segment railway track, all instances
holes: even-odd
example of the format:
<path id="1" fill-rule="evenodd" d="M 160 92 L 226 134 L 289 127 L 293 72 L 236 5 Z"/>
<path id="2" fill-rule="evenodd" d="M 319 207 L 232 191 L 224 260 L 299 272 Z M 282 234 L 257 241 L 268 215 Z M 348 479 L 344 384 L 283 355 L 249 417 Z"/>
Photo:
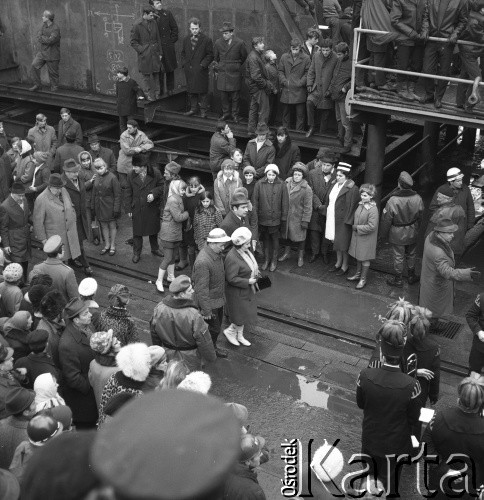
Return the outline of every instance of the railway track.
<path id="1" fill-rule="evenodd" d="M 259 316 L 270 320 L 278 324 L 290 326 L 313 332 L 324 336 L 333 338 L 369 350 L 373 351 L 375 345 L 373 341 L 362 335 L 357 334 L 311 321 L 303 318 L 287 315 L 269 308 L 258 306 L 258 312 Z M 147 283 L 154 283 L 157 276 L 141 271 L 135 271 L 100 259 L 95 257 L 89 256 L 89 261 L 91 265 L 110 272 L 121 275 L 128 278 L 133 279 Z M 469 370 L 466 366 L 446 360 L 441 360 L 441 370 L 447 373 L 463 377 L 467 376 Z"/>

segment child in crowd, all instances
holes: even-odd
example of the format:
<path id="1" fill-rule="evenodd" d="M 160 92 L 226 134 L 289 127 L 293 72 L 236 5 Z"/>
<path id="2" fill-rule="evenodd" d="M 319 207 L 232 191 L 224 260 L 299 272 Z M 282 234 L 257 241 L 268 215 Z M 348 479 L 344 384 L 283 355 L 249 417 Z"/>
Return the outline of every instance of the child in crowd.
<path id="1" fill-rule="evenodd" d="M 127 121 L 134 118 L 137 113 L 137 100 L 142 100 L 145 98 L 144 93 L 136 81 L 129 76 L 129 72 L 127 67 L 123 67 L 117 70 L 116 94 L 117 102 L 117 110 L 119 118 L 120 132 L 123 133 L 127 128 Z"/>
<path id="2" fill-rule="evenodd" d="M 231 159 L 227 159 L 222 162 L 220 171 L 214 183 L 214 199 L 215 207 L 219 209 L 223 217 L 230 212 L 230 200 L 235 189 L 242 186 L 242 182 L 238 174 L 234 169 L 234 163 Z"/>
<path id="3" fill-rule="evenodd" d="M 194 237 L 198 250 L 201 250 L 206 244 L 206 240 L 211 230 L 217 227 L 219 227 L 223 219 L 222 213 L 214 205 L 212 193 L 208 191 L 204 191 L 200 198 L 199 205 L 195 211 L 193 222 Z"/>
<path id="4" fill-rule="evenodd" d="M 96 177 L 96 172 L 92 163 L 92 155 L 87 151 L 82 151 L 78 156 L 78 160 L 81 167 L 79 174 L 79 176 L 84 182 L 86 193 L 86 207 L 91 207 L 92 190 L 94 181 Z M 88 241 L 93 242 L 96 246 L 100 243 L 98 234 L 93 235 L 91 211 L 87 209 L 88 229 L 89 227 Z"/>

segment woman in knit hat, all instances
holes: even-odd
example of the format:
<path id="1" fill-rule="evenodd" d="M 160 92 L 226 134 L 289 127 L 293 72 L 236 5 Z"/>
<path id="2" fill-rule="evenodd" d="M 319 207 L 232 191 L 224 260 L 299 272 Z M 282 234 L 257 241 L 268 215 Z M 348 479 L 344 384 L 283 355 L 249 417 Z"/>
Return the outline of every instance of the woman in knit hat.
<path id="1" fill-rule="evenodd" d="M 27 356 L 30 352 L 30 349 L 27 338 L 32 325 L 32 318 L 29 312 L 25 311 L 18 311 L 11 318 L 7 320 L 3 328 L 5 338 L 14 351 L 13 357 L 15 361 L 20 358 Z"/>
<path id="2" fill-rule="evenodd" d="M 23 269 L 21 265 L 17 263 L 10 263 L 3 271 L 4 282 L 0 283 L 0 299 L 7 316 L 11 317 L 15 312 L 19 310 L 23 297 L 22 291 L 18 286 L 22 279 L 23 275 Z"/>

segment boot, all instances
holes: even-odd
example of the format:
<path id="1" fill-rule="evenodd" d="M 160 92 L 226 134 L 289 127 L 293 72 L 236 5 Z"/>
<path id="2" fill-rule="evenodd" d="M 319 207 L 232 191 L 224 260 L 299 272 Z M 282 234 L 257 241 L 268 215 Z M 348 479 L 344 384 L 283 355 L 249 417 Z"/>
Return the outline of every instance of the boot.
<path id="1" fill-rule="evenodd" d="M 172 264 L 168 266 L 167 271 L 168 275 L 167 276 L 167 280 L 170 284 L 175 278 L 174 272 L 175 270 L 175 266 L 176 265 Z"/>
<path id="2" fill-rule="evenodd" d="M 347 281 L 359 281 L 361 276 L 362 264 L 360 261 L 357 261 L 357 266 L 356 271 L 354 275 L 347 278 Z"/>
<path id="3" fill-rule="evenodd" d="M 304 250 L 299 250 L 298 253 L 298 267 L 302 267 L 304 264 Z"/>
<path id="4" fill-rule="evenodd" d="M 244 337 L 243 333 L 244 329 L 244 325 L 240 326 L 237 326 L 237 341 L 242 345 L 246 346 L 250 346 L 252 344 Z"/>
<path id="5" fill-rule="evenodd" d="M 264 261 L 262 265 L 261 266 L 261 270 L 265 271 L 269 267 L 270 255 L 270 249 L 268 245 L 264 245 Z"/>
<path id="6" fill-rule="evenodd" d="M 291 248 L 290 246 L 286 246 L 284 250 L 284 252 L 282 256 L 278 258 L 278 261 L 281 262 L 286 261 L 290 256 L 291 252 Z"/>
<path id="7" fill-rule="evenodd" d="M 365 287 L 366 285 L 368 272 L 369 270 L 369 266 L 362 266 L 361 278 L 357 285 L 356 284 L 356 289 L 361 289 Z"/>
<path id="8" fill-rule="evenodd" d="M 408 87 L 408 93 L 413 99 L 414 100 L 420 103 L 424 100 L 423 99 L 415 93 L 415 82 L 410 81 L 408 84 L 407 89 Z"/>
<path id="9" fill-rule="evenodd" d="M 240 344 L 238 340 L 237 339 L 237 332 L 238 334 L 237 326 L 231 323 L 227 328 L 223 330 L 223 332 L 229 343 L 236 346 L 240 346 Z"/>
<path id="10" fill-rule="evenodd" d="M 158 292 L 162 293 L 164 292 L 163 283 L 163 278 L 166 272 L 165 270 L 161 269 L 159 269 L 158 276 L 158 278 L 156 282 L 156 287 L 158 291 Z"/>
<path id="11" fill-rule="evenodd" d="M 278 249 L 275 249 L 272 254 L 272 258 L 269 269 L 270 272 L 274 272 L 276 270 L 277 266 Z"/>
<path id="12" fill-rule="evenodd" d="M 180 259 L 178 263 L 175 268 L 178 271 L 185 269 L 188 265 L 188 251 L 187 247 L 180 247 L 179 250 Z"/>
<path id="13" fill-rule="evenodd" d="M 405 100 L 409 101 L 413 101 L 413 97 L 409 94 L 407 87 L 407 82 L 405 81 L 399 82 L 401 81 L 397 82 L 397 95 Z"/>
<path id="14" fill-rule="evenodd" d="M 386 282 L 388 285 L 400 288 L 404 287 L 403 286 L 402 274 L 400 273 L 399 273 L 388 279 L 387 278 Z"/>
<path id="15" fill-rule="evenodd" d="M 415 274 L 415 269 L 410 269 L 409 267 L 408 272 L 408 276 L 407 280 L 410 285 L 414 284 L 420 281 L 420 277 Z"/>

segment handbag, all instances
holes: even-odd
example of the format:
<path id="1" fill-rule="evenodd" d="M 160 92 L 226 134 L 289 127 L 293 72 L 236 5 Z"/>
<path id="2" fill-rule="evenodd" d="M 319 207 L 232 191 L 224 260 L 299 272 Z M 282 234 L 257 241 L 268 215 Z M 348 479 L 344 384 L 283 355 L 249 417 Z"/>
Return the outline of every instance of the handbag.
<path id="1" fill-rule="evenodd" d="M 258 279 L 256 284 L 257 286 L 258 291 L 268 288 L 272 286 L 271 278 L 267 275 L 261 275 Z"/>

